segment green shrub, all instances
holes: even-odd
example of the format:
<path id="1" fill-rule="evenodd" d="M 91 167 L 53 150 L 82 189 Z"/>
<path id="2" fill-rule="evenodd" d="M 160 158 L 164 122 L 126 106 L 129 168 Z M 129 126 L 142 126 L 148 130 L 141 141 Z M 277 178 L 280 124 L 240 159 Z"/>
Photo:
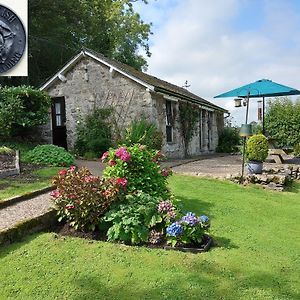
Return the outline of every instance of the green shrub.
<path id="1" fill-rule="evenodd" d="M 111 149 L 103 154 L 102 159 L 107 165 L 103 173 L 103 174 L 106 179 L 122 177 L 128 180 L 128 193 L 139 191 L 142 191 L 152 196 L 158 196 L 164 198 L 169 198 L 170 193 L 167 187 L 167 178 L 170 173 L 168 170 L 161 170 L 159 164 L 159 160 L 161 157 L 160 151 L 148 150 L 146 146 L 137 144 L 129 147 L 122 146 L 117 149 Z"/>
<path id="2" fill-rule="evenodd" d="M 125 133 L 124 140 L 122 143 L 127 146 L 130 146 L 134 144 L 140 144 L 145 145 L 149 148 L 152 149 L 161 150 L 162 146 L 162 134 L 157 128 L 156 124 L 149 122 L 145 119 L 140 119 L 142 120 L 137 120 L 133 121 Z"/>
<path id="3" fill-rule="evenodd" d="M 111 125 L 109 119 L 111 115 L 112 111 L 111 109 L 95 109 L 91 114 L 87 115 L 85 119 L 77 125 L 76 131 L 77 137 L 74 148 L 77 154 L 83 156 L 87 153 L 94 153 L 97 158 L 112 145 L 112 138 Z"/>
<path id="4" fill-rule="evenodd" d="M 67 220 L 68 224 L 76 229 L 83 230 L 95 230 L 100 221 L 101 216 L 109 209 L 112 203 L 122 199 L 122 192 L 126 187 L 126 181 L 122 180 L 112 180 L 106 181 L 94 176 L 85 168 L 75 169 L 77 168 L 73 166 L 66 170 L 61 170 L 58 175 L 53 181 L 57 188 L 56 190 L 50 193 L 54 199 L 57 212 L 60 221 L 64 219 Z"/>
<path id="5" fill-rule="evenodd" d="M 7 146 L 4 146 L 0 147 L 0 154 L 4 154 L 11 155 L 15 153 L 15 151 L 10 148 L 6 147 Z"/>
<path id="6" fill-rule="evenodd" d="M 153 197 L 144 193 L 140 192 L 135 195 L 126 195 L 126 201 L 116 204 L 112 209 L 107 212 L 102 220 L 102 223 L 108 223 L 103 225 L 110 227 L 108 228 L 107 235 L 109 241 L 120 241 L 133 244 L 139 244 L 142 242 L 147 242 L 149 238 L 150 229 L 163 221 L 163 219 L 158 212 L 157 207 L 160 201 L 159 198 Z"/>
<path id="7" fill-rule="evenodd" d="M 264 162 L 268 155 L 268 142 L 267 138 L 263 135 L 261 134 L 257 134 L 259 135 L 254 135 L 250 137 L 247 141 L 247 143 L 246 156 L 249 161 L 255 161 Z"/>
<path id="8" fill-rule="evenodd" d="M 237 152 L 238 150 L 238 146 L 240 143 L 240 138 L 239 133 L 237 128 L 233 127 L 225 127 L 219 137 L 218 145 L 216 151 L 220 153 L 228 153 Z"/>
<path id="9" fill-rule="evenodd" d="M 69 166 L 73 164 L 74 162 L 74 157 L 64 149 L 64 148 L 53 145 L 38 145 L 32 150 L 28 152 L 26 156 L 26 160 L 34 164 L 46 165 L 57 166 Z"/>
<path id="10" fill-rule="evenodd" d="M 296 144 L 293 148 L 293 150 L 294 156 L 299 157 L 300 157 L 300 143 Z"/>
<path id="11" fill-rule="evenodd" d="M 29 86 L 20 86 L 18 87 L 5 87 L 0 89 L 0 136 L 7 138 L 28 132 L 28 130 L 36 126 L 46 123 L 48 119 L 48 111 L 51 103 L 51 99 L 47 93 Z"/>

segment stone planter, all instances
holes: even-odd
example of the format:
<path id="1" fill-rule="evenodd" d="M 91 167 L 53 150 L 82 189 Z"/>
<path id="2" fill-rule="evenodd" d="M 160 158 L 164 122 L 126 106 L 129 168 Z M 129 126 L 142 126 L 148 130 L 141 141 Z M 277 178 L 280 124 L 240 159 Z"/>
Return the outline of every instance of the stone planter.
<path id="1" fill-rule="evenodd" d="M 179 247 L 181 246 L 176 247 L 168 246 L 164 246 L 164 249 L 167 250 L 173 250 L 177 251 L 186 252 L 197 253 L 206 252 L 211 248 L 212 244 L 213 241 L 211 237 L 207 235 L 205 235 L 205 239 L 203 244 L 201 246 L 197 247 L 183 247 L 185 246 Z"/>
<path id="2" fill-rule="evenodd" d="M 253 161 L 248 161 L 247 166 L 249 174 L 262 174 L 263 166 L 263 162 Z"/>

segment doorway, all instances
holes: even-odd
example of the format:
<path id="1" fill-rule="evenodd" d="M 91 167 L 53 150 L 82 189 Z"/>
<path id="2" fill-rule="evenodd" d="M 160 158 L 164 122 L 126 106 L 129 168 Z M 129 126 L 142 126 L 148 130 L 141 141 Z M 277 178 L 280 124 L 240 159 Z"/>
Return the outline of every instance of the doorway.
<path id="1" fill-rule="evenodd" d="M 52 98 L 52 104 L 51 108 L 52 116 L 52 128 L 53 144 L 64 148 L 67 149 L 67 142 L 66 121 L 65 99 L 64 97 L 55 97 L 57 98 Z"/>

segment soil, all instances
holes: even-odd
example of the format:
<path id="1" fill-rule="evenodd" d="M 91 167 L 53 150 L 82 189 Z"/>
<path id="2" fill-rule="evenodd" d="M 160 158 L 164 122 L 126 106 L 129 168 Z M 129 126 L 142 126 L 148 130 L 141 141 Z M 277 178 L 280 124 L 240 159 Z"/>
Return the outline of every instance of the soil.
<path id="1" fill-rule="evenodd" d="M 67 224 L 61 224 L 54 227 L 52 231 L 56 233 L 58 237 L 59 236 L 67 236 L 83 238 L 89 240 L 103 241 L 107 241 L 106 233 L 102 231 L 93 231 L 95 232 L 88 231 L 84 232 L 76 230 L 72 227 Z M 200 245 L 198 244 L 182 245 L 178 245 L 175 247 L 171 247 L 164 242 L 157 244 L 145 243 L 140 246 L 145 246 L 149 248 L 158 249 L 177 250 L 187 252 L 197 252 L 208 251 L 209 247 L 204 251 L 207 245 L 212 243 L 211 237 L 207 235 L 204 235 L 203 241 Z M 131 244 L 125 244 L 129 246 Z"/>

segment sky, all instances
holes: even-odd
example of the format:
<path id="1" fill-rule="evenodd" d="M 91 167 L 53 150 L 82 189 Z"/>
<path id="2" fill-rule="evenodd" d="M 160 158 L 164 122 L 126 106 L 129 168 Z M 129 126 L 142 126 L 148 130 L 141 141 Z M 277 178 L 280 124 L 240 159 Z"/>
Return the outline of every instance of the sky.
<path id="1" fill-rule="evenodd" d="M 135 3 L 135 9 L 146 23 L 152 22 L 152 34 L 149 41 L 151 57 L 147 59 L 148 65 L 148 73 L 182 87 L 187 79 L 189 86 L 189 91 L 230 111 L 234 124 L 239 125 L 245 121 L 245 108 L 234 108 L 233 98 L 213 99 L 214 96 L 260 79 L 268 79 L 300 90 L 300 0 L 153 0 L 149 0 L 149 5 L 144 5 L 141 0 Z M 249 121 L 257 121 L 257 99 L 251 99 Z"/>

